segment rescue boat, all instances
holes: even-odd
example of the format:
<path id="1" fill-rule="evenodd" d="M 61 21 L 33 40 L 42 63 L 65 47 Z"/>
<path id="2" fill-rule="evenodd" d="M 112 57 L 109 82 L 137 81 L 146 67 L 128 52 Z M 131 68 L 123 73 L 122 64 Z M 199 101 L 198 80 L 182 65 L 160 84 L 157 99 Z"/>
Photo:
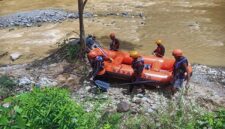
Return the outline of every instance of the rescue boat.
<path id="1" fill-rule="evenodd" d="M 128 52 L 122 51 L 112 51 L 107 49 L 99 48 L 95 48 L 88 53 L 88 58 L 90 58 L 94 55 L 104 56 L 112 59 L 112 61 L 108 60 L 104 60 L 104 68 L 97 74 L 105 76 L 106 75 L 110 77 L 122 79 L 129 79 L 133 73 L 133 68 L 132 70 L 131 64 L 133 59 L 130 56 Z M 154 56 L 154 55 L 147 56 L 141 55 L 144 60 L 145 66 L 146 66 L 143 71 L 142 74 L 141 78 L 144 80 L 154 81 L 159 83 L 162 84 L 169 84 L 172 80 L 172 74 L 173 68 L 175 61 L 175 59 L 171 59 L 163 57 L 164 58 Z M 190 64 L 189 64 L 188 68 L 190 73 L 192 73 L 192 68 Z"/>

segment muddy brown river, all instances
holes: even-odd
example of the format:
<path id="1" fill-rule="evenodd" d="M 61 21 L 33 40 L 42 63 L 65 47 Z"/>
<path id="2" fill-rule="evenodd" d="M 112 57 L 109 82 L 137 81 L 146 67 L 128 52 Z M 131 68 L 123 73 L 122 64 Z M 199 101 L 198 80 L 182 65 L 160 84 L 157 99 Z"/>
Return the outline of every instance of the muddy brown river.
<path id="1" fill-rule="evenodd" d="M 179 48 L 183 50 L 186 57 L 193 63 L 197 63 L 215 66 L 225 66 L 225 0 L 134 0 L 89 0 L 86 7 L 86 11 L 96 14 L 94 18 L 85 19 L 85 23 L 86 33 L 95 34 L 104 46 L 108 46 L 109 40 L 106 36 L 112 31 L 116 32 L 117 37 L 121 40 L 121 48 L 124 50 L 128 50 L 135 49 L 146 55 L 151 53 L 155 47 L 154 41 L 157 39 L 162 39 L 166 48 L 166 56 L 171 57 L 171 51 L 175 48 Z M 20 28 L 10 31 L 7 29 L 0 30 L 0 50 L 10 52 L 21 51 L 25 55 L 19 63 L 23 61 L 31 61 L 34 59 L 42 57 L 48 54 L 49 50 L 53 49 L 57 46 L 53 44 L 68 32 L 74 30 L 78 33 L 78 20 L 73 21 L 64 21 L 63 23 L 51 24 L 45 24 L 40 27 Z M 10 14 L 17 12 L 36 9 L 49 8 L 61 8 L 74 11 L 77 10 L 77 0 L 9 0 L 0 0 L 0 16 Z M 136 14 L 133 16 L 118 16 L 114 15 L 106 16 L 107 13 L 113 13 L 118 14 L 123 13 Z M 1 63 L 9 63 L 6 58 L 0 59 Z"/>

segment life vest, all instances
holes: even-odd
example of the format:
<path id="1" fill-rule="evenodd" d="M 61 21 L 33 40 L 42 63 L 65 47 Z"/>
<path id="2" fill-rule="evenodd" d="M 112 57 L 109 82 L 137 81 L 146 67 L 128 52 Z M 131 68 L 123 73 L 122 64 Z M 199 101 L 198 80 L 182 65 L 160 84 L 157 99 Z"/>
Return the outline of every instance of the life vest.
<path id="1" fill-rule="evenodd" d="M 116 39 L 113 39 L 110 45 L 110 50 L 115 50 L 115 51 L 119 49 L 119 40 L 115 38 Z"/>
<path id="2" fill-rule="evenodd" d="M 133 70 L 134 68 L 134 73 L 141 74 L 144 68 L 144 59 L 141 57 L 138 58 L 134 60 L 133 59 L 132 65 Z"/>
<path id="3" fill-rule="evenodd" d="M 157 55 L 155 56 L 162 57 L 163 57 L 165 53 L 165 49 L 163 45 L 158 45 L 158 46 L 154 51 L 154 53 Z"/>
<path id="4" fill-rule="evenodd" d="M 184 79 L 185 77 L 185 72 L 187 72 L 186 69 L 183 64 L 186 63 L 188 66 L 188 61 L 185 57 L 181 57 L 181 59 L 180 60 L 175 62 L 174 67 L 173 73 L 175 78 L 180 79 Z"/>

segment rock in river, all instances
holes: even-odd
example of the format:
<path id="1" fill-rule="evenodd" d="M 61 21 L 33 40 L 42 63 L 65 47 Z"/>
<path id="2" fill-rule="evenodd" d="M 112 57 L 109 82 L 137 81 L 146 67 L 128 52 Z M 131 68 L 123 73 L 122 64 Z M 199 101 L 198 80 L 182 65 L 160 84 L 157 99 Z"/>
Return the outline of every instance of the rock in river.
<path id="1" fill-rule="evenodd" d="M 13 62 L 14 61 L 18 59 L 22 56 L 22 54 L 18 52 L 14 52 L 16 53 L 12 53 L 10 56 L 10 58 Z"/>

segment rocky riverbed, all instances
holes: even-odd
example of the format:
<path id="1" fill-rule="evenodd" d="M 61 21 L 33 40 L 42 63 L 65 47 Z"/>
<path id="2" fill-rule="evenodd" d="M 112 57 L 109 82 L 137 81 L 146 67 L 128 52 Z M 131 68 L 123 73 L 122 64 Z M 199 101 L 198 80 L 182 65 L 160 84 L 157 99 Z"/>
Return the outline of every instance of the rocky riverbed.
<path id="1" fill-rule="evenodd" d="M 0 16 L 0 28 L 12 27 L 19 26 L 26 27 L 37 26 L 41 26 L 41 24 L 47 22 L 47 23 L 52 22 L 54 23 L 61 22 L 68 19 L 75 19 L 79 18 L 79 16 L 77 12 L 66 11 L 61 9 L 39 9 L 41 10 L 37 10 L 22 12 L 20 12 L 4 16 Z M 89 13 L 84 13 L 84 17 L 89 18 L 93 16 L 93 14 Z"/>
<path id="2" fill-rule="evenodd" d="M 14 65 L 6 65 L 0 67 L 0 75 L 5 75 L 9 76 L 14 79 L 18 82 L 19 86 L 17 90 L 19 92 L 24 92 L 32 90 L 33 86 L 37 86 L 42 88 L 48 86 L 58 86 L 68 88 L 73 91 L 72 95 L 75 100 L 79 102 L 84 104 L 87 111 L 91 111 L 95 104 L 95 100 L 100 101 L 107 101 L 102 107 L 109 109 L 109 111 L 116 112 L 116 111 L 123 112 L 130 111 L 135 114 L 136 113 L 148 113 L 156 111 L 160 108 L 167 105 L 169 100 L 172 98 L 168 97 L 169 91 L 165 88 L 159 89 L 151 88 L 147 88 L 145 96 L 136 92 L 132 95 L 123 94 L 128 87 L 127 86 L 121 87 L 110 87 L 109 91 L 104 93 L 96 92 L 95 86 L 88 80 L 87 75 L 91 71 L 90 66 L 85 63 L 80 62 L 72 65 L 65 60 L 60 61 L 55 59 L 60 56 L 54 54 L 38 62 L 33 62 L 32 64 Z M 208 110 L 212 110 L 219 107 L 225 107 L 225 87 L 224 83 L 225 77 L 225 70 L 222 68 L 214 68 L 203 65 L 197 65 L 197 64 L 193 66 L 193 75 L 190 84 L 189 94 L 185 96 L 185 102 L 192 101 L 197 103 Z M 181 94 L 177 93 L 173 98 L 175 102 L 179 98 Z M 134 90 L 138 92 L 138 88 Z M 37 64 L 39 63 L 43 65 Z"/>

